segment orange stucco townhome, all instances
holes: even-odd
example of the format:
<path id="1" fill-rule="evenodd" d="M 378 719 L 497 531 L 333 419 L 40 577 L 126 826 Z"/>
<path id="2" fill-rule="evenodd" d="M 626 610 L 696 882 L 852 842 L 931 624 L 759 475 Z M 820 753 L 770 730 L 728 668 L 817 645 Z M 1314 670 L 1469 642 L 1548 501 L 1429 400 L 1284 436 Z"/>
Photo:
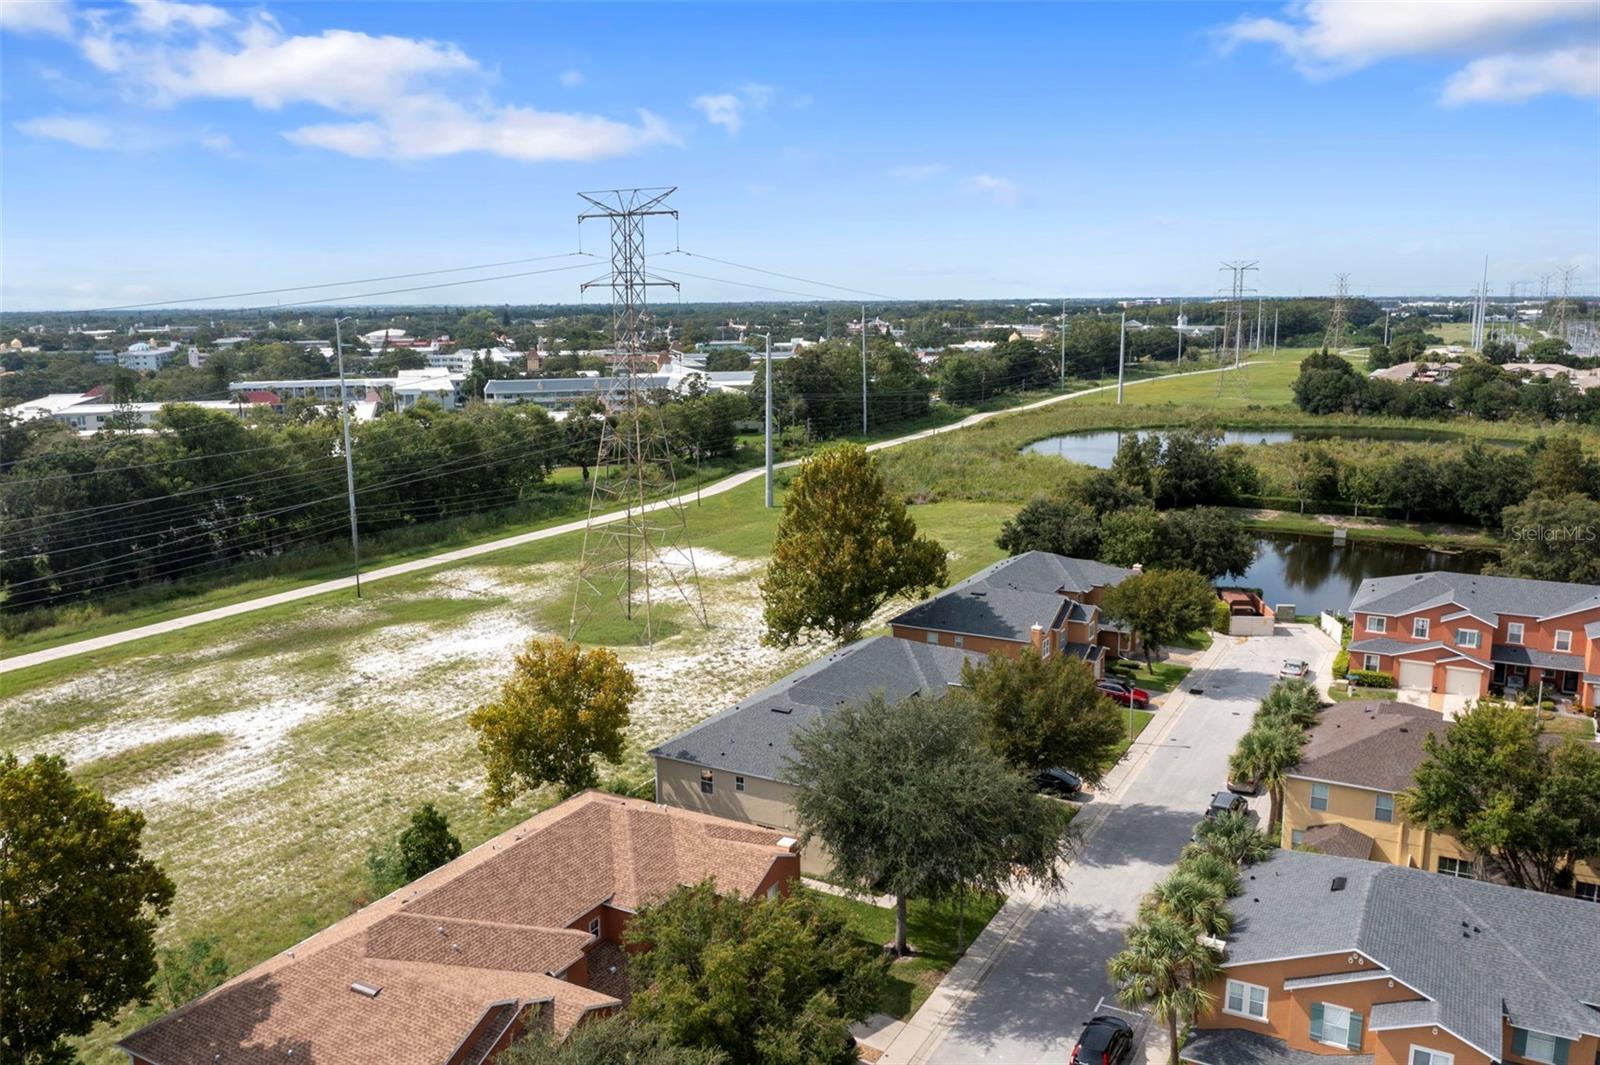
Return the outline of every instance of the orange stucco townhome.
<path id="1" fill-rule="evenodd" d="M 1214 1005 L 1198 1019 L 1180 1054 L 1194 1065 L 1594 1065 L 1600 1051 L 1600 906 L 1578 900 L 1361 860 L 1306 852 L 1284 851 L 1245 871 L 1242 895 L 1232 902 L 1236 923 L 1225 941 L 1221 973 L 1209 988 Z"/>
<path id="2" fill-rule="evenodd" d="M 1371 579 L 1362 584 L 1351 605 L 1350 668 L 1380 671 L 1394 676 L 1399 690 L 1477 697 L 1492 693 L 1543 689 L 1547 696 L 1570 699 L 1586 708 L 1600 705 L 1600 586 L 1439 572 Z"/>
<path id="3" fill-rule="evenodd" d="M 1136 649 L 1133 636 L 1105 619 L 1099 607 L 1106 590 L 1138 571 L 1093 561 L 1034 551 L 999 561 L 890 620 L 892 634 L 898 638 L 986 654 L 998 653 L 1015 656 L 1029 647 L 1042 656 L 1063 653 L 1085 660 L 1097 677 L 1103 675 L 1106 656 L 1128 655 Z"/>

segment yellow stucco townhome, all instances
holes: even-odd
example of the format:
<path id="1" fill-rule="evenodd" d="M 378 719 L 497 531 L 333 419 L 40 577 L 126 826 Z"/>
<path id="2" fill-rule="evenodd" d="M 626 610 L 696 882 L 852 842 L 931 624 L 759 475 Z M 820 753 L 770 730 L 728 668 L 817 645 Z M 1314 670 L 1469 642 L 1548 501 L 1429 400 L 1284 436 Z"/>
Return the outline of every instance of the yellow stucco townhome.
<path id="1" fill-rule="evenodd" d="M 1406 822 L 1398 808 L 1398 793 L 1409 787 L 1424 757 L 1424 740 L 1429 735 L 1442 735 L 1451 724 L 1435 711 L 1403 702 L 1351 701 L 1325 708 L 1286 787 L 1281 844 L 1342 857 L 1365 859 L 1477 880 L 1485 876 L 1483 864 L 1451 835 Z M 1593 861 L 1577 865 L 1576 897 L 1600 903 L 1600 870 Z"/>

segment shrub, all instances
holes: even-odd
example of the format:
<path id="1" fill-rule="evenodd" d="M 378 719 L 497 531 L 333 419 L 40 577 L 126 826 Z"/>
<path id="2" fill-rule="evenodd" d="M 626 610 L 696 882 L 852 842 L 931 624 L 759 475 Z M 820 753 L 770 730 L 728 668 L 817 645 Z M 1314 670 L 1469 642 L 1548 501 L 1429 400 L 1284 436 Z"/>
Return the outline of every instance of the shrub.
<path id="1" fill-rule="evenodd" d="M 1215 631 L 1226 634 L 1229 630 L 1231 614 L 1228 604 L 1219 598 L 1213 606 L 1213 619 L 1212 626 Z"/>
<path id="2" fill-rule="evenodd" d="M 1349 672 L 1348 676 L 1361 686 L 1375 688 L 1392 689 L 1396 688 L 1396 681 L 1393 675 L 1381 671 L 1363 670 L 1354 670 Z"/>

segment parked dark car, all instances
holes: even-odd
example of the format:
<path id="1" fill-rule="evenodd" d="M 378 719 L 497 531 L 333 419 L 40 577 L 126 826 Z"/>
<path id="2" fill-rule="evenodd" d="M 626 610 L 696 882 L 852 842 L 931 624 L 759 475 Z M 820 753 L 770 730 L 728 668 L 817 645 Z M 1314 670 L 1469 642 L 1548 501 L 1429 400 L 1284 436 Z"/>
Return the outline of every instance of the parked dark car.
<path id="1" fill-rule="evenodd" d="M 1223 814 L 1245 810 L 1246 802 L 1244 796 L 1225 790 L 1214 794 L 1205 813 L 1205 818 L 1214 818 Z"/>
<path id="2" fill-rule="evenodd" d="M 1067 770 L 1057 767 L 1044 770 L 1036 775 L 1035 782 L 1037 790 L 1069 798 L 1079 795 L 1082 788 L 1082 779 L 1075 774 Z"/>
<path id="3" fill-rule="evenodd" d="M 1117 1017 L 1102 1015 L 1093 1018 L 1084 1024 L 1084 1029 L 1072 1052 L 1070 1065 L 1124 1065 L 1132 1056 L 1134 1039 L 1132 1026 Z"/>
<path id="4" fill-rule="evenodd" d="M 1148 707 L 1151 698 L 1150 693 L 1120 678 L 1106 677 L 1096 681 L 1096 688 L 1107 697 L 1125 706 L 1131 706 L 1136 709 L 1144 709 Z"/>

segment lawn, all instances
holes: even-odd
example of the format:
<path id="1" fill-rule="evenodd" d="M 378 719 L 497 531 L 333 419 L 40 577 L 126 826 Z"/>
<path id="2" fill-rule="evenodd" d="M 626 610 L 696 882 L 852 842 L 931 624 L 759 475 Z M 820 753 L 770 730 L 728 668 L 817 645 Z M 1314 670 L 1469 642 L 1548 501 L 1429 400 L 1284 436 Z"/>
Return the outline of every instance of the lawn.
<path id="1" fill-rule="evenodd" d="M 1572 735 L 1587 741 L 1593 741 L 1596 736 L 1596 727 L 1594 719 L 1580 716 L 1539 711 L 1539 723 L 1546 732 L 1559 735 Z"/>
<path id="2" fill-rule="evenodd" d="M 1330 696 L 1335 702 L 1352 701 L 1394 701 L 1398 695 L 1394 688 L 1379 688 L 1357 687 L 1351 692 L 1347 684 L 1337 683 L 1330 687 Z"/>
<path id="3" fill-rule="evenodd" d="M 1157 662 L 1151 667 L 1146 665 L 1142 659 L 1123 659 L 1113 668 L 1116 673 L 1127 678 L 1137 686 L 1156 694 L 1174 691 L 1192 671 L 1192 667 L 1168 662 Z"/>
<path id="4" fill-rule="evenodd" d="M 1130 710 L 1126 708 L 1119 708 L 1119 714 L 1129 726 L 1128 733 L 1118 747 L 1118 759 L 1125 755 L 1150 722 L 1154 719 L 1156 713 L 1146 710 Z"/>
<path id="5" fill-rule="evenodd" d="M 81 778 L 99 784 L 119 804 L 140 808 L 147 818 L 146 848 L 176 880 L 178 898 L 158 933 L 163 946 L 215 935 L 233 972 L 241 971 L 345 915 L 371 894 L 364 865 L 368 849 L 391 842 L 414 805 L 434 801 L 469 847 L 536 812 L 554 796 L 527 796 L 507 810 L 491 815 L 481 807 L 482 765 L 464 716 L 498 688 L 514 650 L 534 633 L 565 632 L 580 536 L 573 533 L 366 586 L 365 597 L 334 593 L 7 674 L 0 706 L 0 749 L 61 754 Z M 645 750 L 831 649 L 825 644 L 782 650 L 761 646 L 759 581 L 779 511 L 763 508 L 758 480 L 686 509 L 711 627 L 705 630 L 668 601 L 669 634 L 649 647 L 620 641 L 616 649 L 639 680 L 626 757 L 603 781 L 610 789 L 648 795 L 651 776 Z M 1009 507 L 983 503 L 942 503 L 912 508 L 920 528 L 948 546 L 953 581 L 1001 557 L 992 541 Z M 79 1047 L 87 1062 L 116 1062 L 111 1041 L 153 1016 L 149 1008 L 102 1027 Z M 630 635 L 601 611 L 589 634 L 622 641 Z M 886 605 L 878 624 L 905 604 Z"/>
<path id="6" fill-rule="evenodd" d="M 1001 896 L 975 895 L 965 901 L 964 929 L 960 929 L 962 911 L 952 902 L 909 901 L 907 909 L 907 939 L 916 954 L 912 957 L 895 961 L 879 1007 L 881 1012 L 902 1020 L 910 1018 L 1005 902 Z M 865 942 L 879 948 L 894 941 L 895 911 L 863 901 L 818 893 L 826 904 L 843 913 L 850 928 Z M 964 932 L 963 945 L 957 946 L 958 929 Z"/>

